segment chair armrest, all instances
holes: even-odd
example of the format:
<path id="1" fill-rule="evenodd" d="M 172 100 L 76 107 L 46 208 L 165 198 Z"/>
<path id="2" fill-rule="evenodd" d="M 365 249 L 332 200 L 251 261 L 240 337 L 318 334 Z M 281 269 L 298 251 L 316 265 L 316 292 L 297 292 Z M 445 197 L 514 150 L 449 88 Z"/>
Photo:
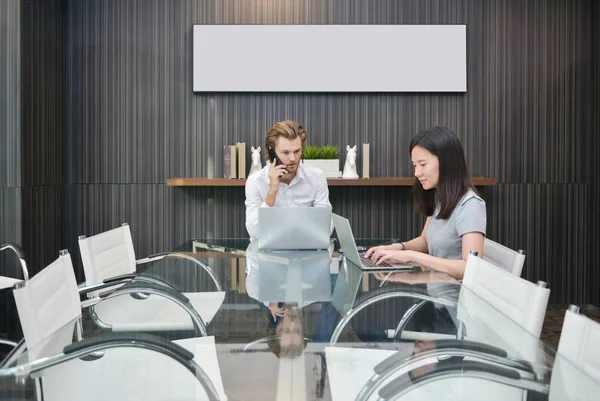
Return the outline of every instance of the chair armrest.
<path id="1" fill-rule="evenodd" d="M 129 280 L 136 278 L 136 274 L 122 274 L 124 275 L 120 275 L 104 279 L 103 283 L 107 284 L 111 284 L 123 282 Z"/>
<path id="2" fill-rule="evenodd" d="M 125 274 L 104 279 L 102 283 L 88 286 L 84 284 L 79 285 L 78 288 L 80 295 L 84 295 L 88 293 L 124 284 L 131 283 L 135 278 L 136 283 L 140 281 L 146 283 L 141 285 L 148 288 L 151 284 L 161 286 L 167 289 L 175 290 L 172 286 L 165 282 L 155 279 L 134 274 Z M 113 292 L 107 292 L 99 296 L 101 297 L 106 297 Z"/>
<path id="3" fill-rule="evenodd" d="M 83 357 L 92 353 L 112 348 L 139 348 L 161 353 L 175 360 L 192 373 L 206 392 L 210 401 L 218 401 L 219 397 L 215 387 L 206 373 L 194 360 L 194 355 L 183 347 L 157 336 L 143 333 L 105 333 L 93 338 L 87 339 L 64 347 L 62 354 L 46 357 L 16 366 L 6 368 L 4 373 L 10 376 L 30 376 L 35 373 L 74 359 Z"/>
<path id="4" fill-rule="evenodd" d="M 492 355 L 503 358 L 508 356 L 505 350 L 485 344 L 472 341 L 467 341 L 447 339 L 437 340 L 424 343 L 421 349 L 423 353 L 430 351 L 440 351 L 447 350 L 451 348 L 455 350 L 465 350 Z M 410 358 L 406 358 L 406 355 L 400 352 L 397 352 L 375 366 L 374 370 L 377 374 L 381 375 L 392 369 L 399 364 L 410 361 Z"/>
<path id="5" fill-rule="evenodd" d="M 0 245 L 0 252 L 9 249 L 15 252 L 18 258 L 21 265 L 23 277 L 24 280 L 27 281 L 29 280 L 29 274 L 27 266 L 25 259 L 25 254 L 22 249 L 18 244 L 14 243 L 7 243 Z"/>
<path id="6" fill-rule="evenodd" d="M 417 288 L 389 287 L 383 287 L 366 294 L 354 301 L 354 305 L 342 318 L 337 324 L 331 337 L 330 344 L 335 344 L 345 327 L 355 315 L 368 306 L 387 299 L 396 298 L 410 298 L 414 299 L 434 302 L 439 304 L 453 307 L 456 306 L 456 301 L 452 299 L 439 298 L 432 296 L 425 290 Z"/>
<path id="7" fill-rule="evenodd" d="M 15 342 L 10 340 L 0 338 L 0 344 L 10 346 L 12 348 L 14 348 L 19 344 Z"/>
<path id="8" fill-rule="evenodd" d="M 464 376 L 486 378 L 505 379 L 504 384 L 515 386 L 515 382 L 521 380 L 521 375 L 517 371 L 489 364 L 473 361 L 466 361 L 458 359 L 429 364 L 423 367 L 423 373 L 416 373 L 412 371 L 393 381 L 382 387 L 379 391 L 379 396 L 383 399 L 391 399 L 399 396 L 411 390 L 411 387 L 417 387 L 421 384 L 446 377 Z"/>
<path id="9" fill-rule="evenodd" d="M 147 263 L 152 261 L 161 259 L 168 256 L 176 256 L 190 261 L 199 266 L 209 274 L 215 285 L 218 291 L 223 291 L 220 281 L 214 271 L 210 267 L 205 264 L 198 258 L 188 253 L 173 251 L 175 252 L 166 252 L 158 253 L 151 255 L 147 258 L 136 261 L 136 264 L 140 264 Z"/>
<path id="10" fill-rule="evenodd" d="M 127 294 L 135 294 L 144 293 L 165 298 L 172 302 L 176 303 L 180 307 L 186 311 L 190 317 L 196 333 L 201 336 L 207 336 L 206 325 L 199 313 L 192 305 L 188 297 L 177 291 L 163 285 L 146 282 L 131 281 L 125 286 L 123 286 L 114 291 L 107 294 L 102 294 L 99 296 L 103 299 L 108 299 Z"/>
<path id="11" fill-rule="evenodd" d="M 94 285 L 87 286 L 83 285 L 84 286 L 78 286 L 78 290 L 80 295 L 85 295 L 91 292 L 113 287 L 117 285 L 124 284 L 130 281 L 131 280 L 125 280 L 124 279 L 122 283 L 120 283 L 115 280 L 107 283 L 94 284 Z"/>
<path id="12" fill-rule="evenodd" d="M 425 368 L 430 367 L 432 358 L 446 357 L 450 358 L 437 362 L 441 364 L 448 364 L 454 361 L 462 362 L 464 358 L 475 358 L 477 362 L 485 364 L 534 374 L 534 370 L 531 364 L 525 361 L 516 360 L 508 357 L 505 350 L 485 344 L 471 341 L 464 341 L 452 339 L 445 339 L 424 343 L 420 353 L 412 355 L 399 351 L 378 364 L 374 368 L 374 374 L 368 382 L 362 388 L 357 400 L 367 400 L 378 386 L 386 382 L 391 377 L 400 373 L 400 380 L 408 369 Z"/>
<path id="13" fill-rule="evenodd" d="M 151 283 L 162 286 L 167 287 L 175 291 L 182 292 L 183 292 L 183 289 L 179 288 L 172 284 L 168 282 L 167 282 L 160 278 L 147 275 L 140 274 L 140 275 L 135 276 L 135 281 L 138 282 L 147 283 Z"/>
<path id="14" fill-rule="evenodd" d="M 9 366 L 13 366 L 13 365 L 26 350 L 27 349 L 24 338 L 14 347 L 13 347 L 3 360 L 0 360 L 0 370 L 1 370 Z"/>
<path id="15" fill-rule="evenodd" d="M 136 260 L 136 264 L 143 264 L 151 262 L 162 259 L 169 255 L 172 252 L 159 252 L 161 253 L 156 253 L 148 256 L 145 258 L 140 259 Z"/>
<path id="16" fill-rule="evenodd" d="M 75 352 L 84 350 L 88 348 L 95 348 L 109 344 L 117 343 L 121 344 L 124 342 L 141 342 L 157 346 L 171 352 L 181 358 L 188 361 L 193 359 L 194 355 L 189 351 L 183 347 L 177 344 L 167 340 L 161 337 L 145 333 L 133 332 L 123 332 L 117 333 L 113 332 L 109 332 L 68 345 L 63 350 L 64 354 L 68 355 Z"/>
<path id="17" fill-rule="evenodd" d="M 137 290 L 137 292 L 144 292 L 144 290 L 153 290 L 167 295 L 178 300 L 183 303 L 189 303 L 189 298 L 183 294 L 169 287 L 154 283 L 143 281 L 145 282 L 130 281 L 126 287 L 127 288 L 120 288 L 108 294 L 101 294 L 100 297 L 103 298 L 118 296 L 126 289 L 128 293 L 133 292 L 130 290 Z"/>
<path id="18" fill-rule="evenodd" d="M 20 246 L 18 244 L 9 242 L 4 244 L 0 245 L 0 251 L 3 251 L 7 249 L 10 249 L 14 251 L 19 259 L 25 259 L 26 257 L 24 252 Z"/>

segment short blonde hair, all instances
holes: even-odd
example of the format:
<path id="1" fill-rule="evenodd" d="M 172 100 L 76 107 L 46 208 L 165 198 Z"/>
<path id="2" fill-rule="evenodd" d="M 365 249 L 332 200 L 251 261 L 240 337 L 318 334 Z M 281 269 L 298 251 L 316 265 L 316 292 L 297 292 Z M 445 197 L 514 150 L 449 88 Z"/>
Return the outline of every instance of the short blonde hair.
<path id="1" fill-rule="evenodd" d="M 286 120 L 275 123 L 268 132 L 265 139 L 266 159 L 270 160 L 268 153 L 268 148 L 275 148 L 278 137 L 283 137 L 287 139 L 292 140 L 298 137 L 301 139 L 302 147 L 304 147 L 304 144 L 307 138 L 307 133 L 301 124 L 291 120 Z"/>

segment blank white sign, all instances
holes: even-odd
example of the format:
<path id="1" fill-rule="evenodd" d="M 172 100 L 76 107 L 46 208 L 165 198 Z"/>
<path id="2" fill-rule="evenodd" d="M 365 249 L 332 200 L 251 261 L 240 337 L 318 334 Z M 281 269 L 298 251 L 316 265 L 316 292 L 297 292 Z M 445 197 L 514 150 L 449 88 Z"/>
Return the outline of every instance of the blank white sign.
<path id="1" fill-rule="evenodd" d="M 198 92 L 466 92 L 466 25 L 193 25 L 193 91 Z"/>

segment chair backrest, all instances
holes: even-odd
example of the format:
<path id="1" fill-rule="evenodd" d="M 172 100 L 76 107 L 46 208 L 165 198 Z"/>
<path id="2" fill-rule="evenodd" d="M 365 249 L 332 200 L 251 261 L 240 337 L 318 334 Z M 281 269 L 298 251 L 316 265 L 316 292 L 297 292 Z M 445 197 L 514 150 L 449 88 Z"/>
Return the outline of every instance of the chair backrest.
<path id="1" fill-rule="evenodd" d="M 584 371 L 594 379 L 600 383 L 600 323 L 578 313 L 567 309 L 565 316 L 559 342 L 557 353 L 570 361 L 577 367 Z"/>
<path id="2" fill-rule="evenodd" d="M 578 306 L 571 305 L 565 314 L 560 340 L 552 368 L 549 401 L 577 400 L 596 400 L 600 391 L 600 324 L 578 313 Z"/>
<path id="3" fill-rule="evenodd" d="M 13 292 L 26 344 L 29 349 L 33 348 L 61 328 L 81 315 L 80 299 L 71 258 L 67 251 L 61 251 L 59 258 L 28 281 L 17 284 Z"/>
<path id="4" fill-rule="evenodd" d="M 525 329 L 538 339 L 541 331 L 550 292 L 545 283 L 540 282 L 537 285 L 514 275 L 470 253 L 467 261 L 463 283 L 465 287 L 490 304 L 497 310 Z"/>
<path id="5" fill-rule="evenodd" d="M 135 273 L 136 269 L 136 261 L 130 229 L 127 224 L 123 224 L 121 227 L 95 235 L 91 237 L 79 236 L 79 246 L 83 264 L 87 286 L 102 283 L 104 279 L 125 274 Z"/>
<path id="6" fill-rule="evenodd" d="M 518 277 L 520 277 L 525 259 L 525 254 L 523 250 L 516 251 L 487 238 L 484 239 L 484 259 Z"/>

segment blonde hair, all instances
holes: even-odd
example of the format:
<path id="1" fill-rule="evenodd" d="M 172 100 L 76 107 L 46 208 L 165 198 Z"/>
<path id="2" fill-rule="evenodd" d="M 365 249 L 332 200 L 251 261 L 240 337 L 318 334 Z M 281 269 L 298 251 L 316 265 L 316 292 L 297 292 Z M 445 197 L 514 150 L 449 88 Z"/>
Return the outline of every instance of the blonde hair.
<path id="1" fill-rule="evenodd" d="M 275 148 L 278 137 L 283 137 L 289 140 L 292 140 L 299 137 L 301 139 L 302 147 L 304 147 L 304 144 L 307 138 L 307 134 L 301 124 L 291 120 L 284 120 L 276 123 L 272 126 L 267 134 L 265 139 L 266 159 L 271 160 L 268 154 L 268 148 Z"/>

